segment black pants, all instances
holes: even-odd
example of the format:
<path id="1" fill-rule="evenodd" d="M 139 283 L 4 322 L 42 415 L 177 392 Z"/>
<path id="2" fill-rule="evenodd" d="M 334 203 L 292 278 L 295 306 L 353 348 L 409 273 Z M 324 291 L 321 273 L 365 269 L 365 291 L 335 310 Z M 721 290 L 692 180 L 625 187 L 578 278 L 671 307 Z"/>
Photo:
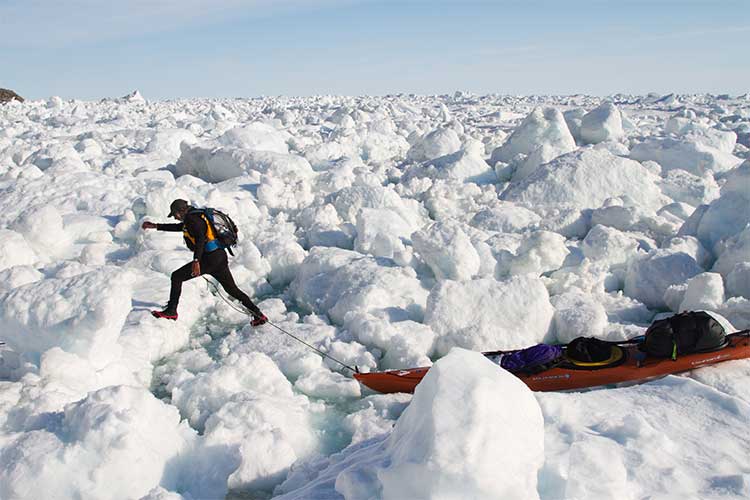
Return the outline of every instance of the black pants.
<path id="1" fill-rule="evenodd" d="M 200 261 L 201 274 L 207 274 L 215 278 L 229 295 L 241 302 L 254 316 L 261 316 L 262 312 L 258 308 L 245 293 L 240 290 L 235 283 L 228 265 L 227 255 L 225 249 L 218 249 L 208 253 L 204 253 Z M 192 262 L 191 262 L 174 271 L 171 275 L 171 283 L 170 298 L 166 309 L 176 311 L 181 293 L 182 287 L 182 283 L 193 278 L 192 273 Z"/>

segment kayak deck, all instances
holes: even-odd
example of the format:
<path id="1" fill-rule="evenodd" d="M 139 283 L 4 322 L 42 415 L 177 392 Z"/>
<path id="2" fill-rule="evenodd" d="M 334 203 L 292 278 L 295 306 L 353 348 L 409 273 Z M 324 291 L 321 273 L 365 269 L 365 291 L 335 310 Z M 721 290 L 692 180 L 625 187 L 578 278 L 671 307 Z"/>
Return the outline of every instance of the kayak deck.
<path id="1" fill-rule="evenodd" d="M 533 391 L 556 391 L 586 388 L 632 381 L 642 381 L 653 378 L 686 371 L 730 360 L 750 358 L 750 335 L 746 332 L 727 335 L 728 342 L 726 346 L 716 351 L 683 355 L 674 360 L 666 358 L 643 357 L 635 345 L 623 347 L 626 357 L 624 363 L 613 367 L 594 369 L 583 369 L 579 367 L 558 366 L 536 374 L 514 374 L 520 379 Z M 412 392 L 429 370 L 429 366 L 409 369 L 354 374 L 354 378 L 367 387 L 380 393 Z M 483 353 L 487 356 L 498 353 Z"/>

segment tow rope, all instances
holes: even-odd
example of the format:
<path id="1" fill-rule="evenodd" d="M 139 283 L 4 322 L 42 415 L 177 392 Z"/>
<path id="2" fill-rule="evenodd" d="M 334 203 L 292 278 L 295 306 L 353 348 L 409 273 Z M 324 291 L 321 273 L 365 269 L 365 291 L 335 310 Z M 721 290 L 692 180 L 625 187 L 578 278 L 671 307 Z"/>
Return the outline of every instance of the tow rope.
<path id="1" fill-rule="evenodd" d="M 342 362 L 330 355 L 318 349 L 294 335 L 268 320 L 267 323 L 280 331 L 311 349 L 320 355 L 337 363 L 354 373 L 360 373 L 356 365 L 354 368 Z M 203 275 L 204 280 L 210 285 L 212 286 L 221 299 L 236 311 L 247 315 L 251 315 L 249 312 L 238 307 L 227 299 L 221 292 L 217 285 Z"/>

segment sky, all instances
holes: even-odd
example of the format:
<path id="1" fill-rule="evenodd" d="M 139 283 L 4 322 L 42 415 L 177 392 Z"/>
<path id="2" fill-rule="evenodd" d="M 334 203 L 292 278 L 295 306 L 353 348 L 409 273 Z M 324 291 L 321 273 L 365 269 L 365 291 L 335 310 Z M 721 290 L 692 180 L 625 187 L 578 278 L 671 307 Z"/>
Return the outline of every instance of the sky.
<path id="1" fill-rule="evenodd" d="M 231 97 L 335 95 L 442 94 L 459 90 L 481 94 L 541 94 L 688 93 L 742 94 L 750 91 L 750 0 L 553 1 L 341 0 L 123 0 L 114 3 L 98 0 L 0 0 L 0 87 L 9 88 L 32 100 L 56 95 L 68 99 L 96 99 L 121 96 L 137 89 L 148 99 Z"/>

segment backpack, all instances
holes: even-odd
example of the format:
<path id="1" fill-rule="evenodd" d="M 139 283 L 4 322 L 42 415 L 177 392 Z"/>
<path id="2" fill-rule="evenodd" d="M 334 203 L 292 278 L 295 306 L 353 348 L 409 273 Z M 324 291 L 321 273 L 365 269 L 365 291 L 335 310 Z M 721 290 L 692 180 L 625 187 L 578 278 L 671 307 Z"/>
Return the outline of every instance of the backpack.
<path id="1" fill-rule="evenodd" d="M 688 311 L 655 322 L 646 330 L 644 342 L 638 346 L 640 350 L 652 356 L 659 357 L 670 357 L 674 360 L 679 355 L 700 352 L 706 352 L 718 349 L 727 344 L 726 333 L 720 323 L 705 311 Z"/>
<path id="2" fill-rule="evenodd" d="M 615 342 L 611 342 L 602 340 L 592 337 L 577 337 L 568 343 L 565 348 L 565 359 L 572 366 L 581 369 L 595 370 L 621 365 L 625 360 L 625 351 Z"/>
<path id="3" fill-rule="evenodd" d="M 238 242 L 238 228 L 229 215 L 214 208 L 202 208 L 195 211 L 203 213 L 210 224 L 220 248 L 227 249 L 230 254 L 234 257 L 234 254 L 231 247 L 236 246 Z"/>
<path id="4" fill-rule="evenodd" d="M 571 360 L 589 363 L 597 363 L 607 360 L 612 354 L 611 344 L 605 341 L 592 337 L 577 337 L 568 343 L 566 347 L 566 356 Z"/>

